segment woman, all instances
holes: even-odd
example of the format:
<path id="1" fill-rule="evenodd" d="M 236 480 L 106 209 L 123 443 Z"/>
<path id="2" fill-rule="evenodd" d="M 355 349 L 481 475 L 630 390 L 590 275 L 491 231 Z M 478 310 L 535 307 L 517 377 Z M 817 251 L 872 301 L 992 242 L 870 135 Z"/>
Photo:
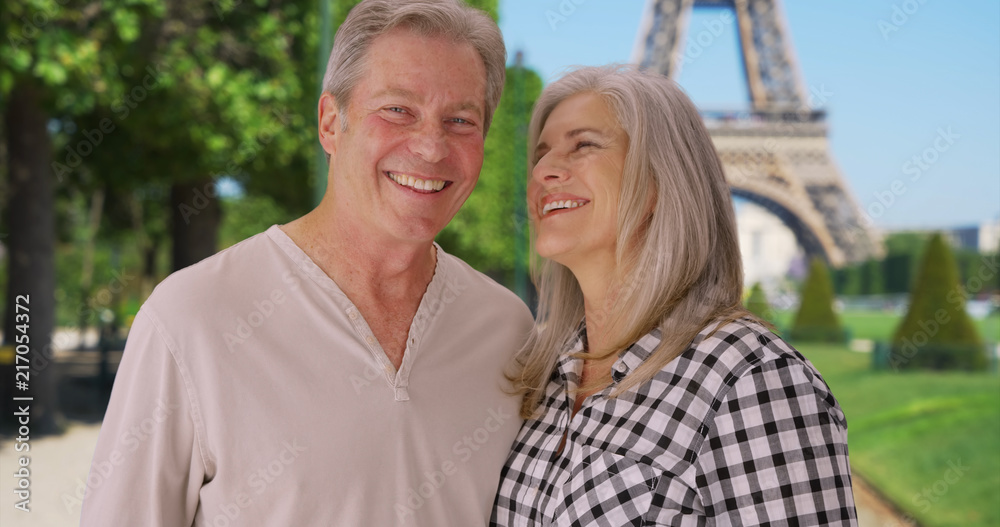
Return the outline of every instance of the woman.
<path id="1" fill-rule="evenodd" d="M 695 107 L 671 80 L 625 67 L 588 67 L 572 72 L 544 90 L 533 112 L 529 143 L 534 146 L 528 194 L 536 251 L 543 258 L 536 276 L 540 297 L 535 333 L 520 355 L 512 380 L 523 397 L 522 416 L 526 419 L 504 468 L 492 519 L 492 525 L 855 525 L 844 415 L 823 379 L 806 359 L 755 319 L 741 306 L 742 270 L 730 194 L 715 149 Z"/>

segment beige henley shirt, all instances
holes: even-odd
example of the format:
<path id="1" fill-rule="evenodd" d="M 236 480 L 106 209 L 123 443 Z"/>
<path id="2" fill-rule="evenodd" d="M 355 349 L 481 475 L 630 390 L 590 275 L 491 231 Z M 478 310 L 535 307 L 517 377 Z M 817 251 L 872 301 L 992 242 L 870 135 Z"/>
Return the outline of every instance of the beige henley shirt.
<path id="1" fill-rule="evenodd" d="M 502 467 L 521 422 L 516 398 L 504 393 L 503 369 L 526 338 L 533 322 L 526 306 L 513 294 L 438 247 L 437 267 L 411 326 L 402 365 L 396 372 L 357 309 L 335 283 L 275 225 L 268 230 L 165 279 L 142 307 L 131 330 L 95 452 L 82 512 L 82 526 L 458 526 L 487 524 Z"/>

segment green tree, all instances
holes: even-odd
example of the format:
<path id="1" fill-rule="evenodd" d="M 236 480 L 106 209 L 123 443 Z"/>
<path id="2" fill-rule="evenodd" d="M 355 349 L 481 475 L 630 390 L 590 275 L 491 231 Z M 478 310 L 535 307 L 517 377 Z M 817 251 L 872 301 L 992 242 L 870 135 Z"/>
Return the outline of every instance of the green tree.
<path id="1" fill-rule="evenodd" d="M 0 44 L 0 100 L 4 101 L 3 131 L 7 145 L 7 185 L 4 228 L 11 233 L 8 242 L 10 257 L 3 329 L 5 345 L 14 345 L 18 295 L 29 295 L 31 322 L 26 332 L 31 347 L 31 377 L 29 394 L 33 396 L 32 430 L 38 433 L 56 432 L 58 409 L 54 368 L 48 368 L 53 359 L 51 337 L 55 322 L 55 191 L 63 176 L 52 171 L 54 149 L 49 127 L 63 115 L 79 115 L 101 104 L 111 104 L 111 92 L 123 90 L 124 79 L 115 71 L 119 56 L 130 51 L 140 32 L 140 20 L 163 18 L 163 0 L 116 0 L 84 5 L 67 5 L 66 1 L 33 0 L 6 2 L 0 13 L 0 24 L 6 37 Z M 9 393 L 3 393 L 0 405 L 5 421 L 11 414 Z M 99 129 L 88 136 L 90 149 L 103 132 Z M 14 377 L 5 364 L 0 372 L 6 379 Z M 12 384 L 4 382 L 5 392 Z M 74 153 L 78 165 L 80 154 Z"/>
<path id="2" fill-rule="evenodd" d="M 934 234 L 928 243 L 911 291 L 909 310 L 893 334 L 890 364 L 897 369 L 956 369 L 977 370 L 986 368 L 986 357 L 981 338 L 972 319 L 965 310 L 966 292 L 960 282 L 958 267 L 950 248 L 941 234 Z"/>
<path id="3" fill-rule="evenodd" d="M 252 192 L 268 193 L 281 202 L 308 206 L 312 137 L 304 116 L 313 112 L 312 80 L 316 78 L 314 3 L 271 0 L 231 3 L 152 0 L 116 0 L 80 5 L 62 0 L 35 0 L 5 4 L 0 20 L 7 36 L 0 44 L 0 97 L 4 102 L 4 131 L 8 153 L 5 230 L 10 230 L 8 282 L 19 286 L 8 290 L 4 326 L 6 338 L 13 339 L 14 297 L 30 292 L 35 381 L 30 384 L 38 402 L 33 418 L 39 431 L 55 430 L 55 382 L 52 368 L 41 374 L 53 357 L 49 343 L 54 325 L 56 192 L 65 190 L 86 195 L 114 192 L 128 197 L 129 208 L 144 228 L 147 218 L 170 218 L 174 268 L 183 267 L 215 252 L 220 213 L 213 182 L 221 174 L 238 180 Z M 121 205 L 117 200 L 98 199 L 82 242 L 93 246 L 103 207 Z M 166 188 L 155 207 L 144 200 L 149 187 Z M 85 271 L 93 266 L 92 250 L 81 260 Z M 85 297 L 91 280 L 84 271 L 80 281 Z M 136 221 L 124 224 L 110 223 L 113 228 L 134 228 Z M 138 239 L 141 244 L 156 244 L 153 236 Z"/>
<path id="4" fill-rule="evenodd" d="M 834 297 L 832 284 L 828 268 L 821 258 L 815 257 L 811 260 L 809 273 L 803 285 L 799 308 L 788 336 L 795 341 L 843 342 L 846 336 L 843 326 L 833 308 Z"/>
<path id="5" fill-rule="evenodd" d="M 885 293 L 883 264 L 882 260 L 870 259 L 861 264 L 862 285 L 863 294 L 873 295 Z"/>
<path id="6" fill-rule="evenodd" d="M 908 293 L 916 272 L 920 257 L 924 251 L 928 238 L 926 234 L 920 233 L 904 232 L 890 234 L 885 238 L 886 254 L 883 264 L 883 285 L 885 293 Z"/>
<path id="7" fill-rule="evenodd" d="M 529 227 L 527 218 L 518 212 L 518 200 L 526 199 L 518 193 L 519 184 L 523 186 L 527 180 L 526 151 L 517 152 L 518 144 L 527 149 L 523 140 L 519 142 L 517 135 L 526 129 L 532 107 L 541 91 L 541 78 L 534 72 L 525 68 L 509 67 L 505 87 L 485 144 L 484 164 L 476 188 L 455 217 L 439 236 L 439 242 L 444 248 L 460 257 L 476 268 L 491 275 L 503 283 L 511 285 L 514 271 L 518 233 L 526 233 Z M 528 257 L 524 250 L 522 265 L 527 265 Z"/>
<path id="8" fill-rule="evenodd" d="M 760 283 L 756 282 L 752 287 L 746 302 L 746 306 L 749 311 L 763 320 L 773 323 L 774 313 Z"/>

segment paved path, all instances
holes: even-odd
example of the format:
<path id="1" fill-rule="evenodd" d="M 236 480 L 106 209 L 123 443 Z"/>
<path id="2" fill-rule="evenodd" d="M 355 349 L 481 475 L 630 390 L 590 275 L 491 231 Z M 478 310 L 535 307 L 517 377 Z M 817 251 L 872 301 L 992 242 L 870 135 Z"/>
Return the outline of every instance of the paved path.
<path id="1" fill-rule="evenodd" d="M 78 526 L 80 518 L 80 502 L 76 494 L 78 486 L 83 489 L 98 436 L 100 424 L 71 424 L 64 435 L 45 437 L 31 441 L 30 461 L 31 489 L 30 512 L 26 513 L 14 508 L 15 496 L 13 492 L 17 479 L 9 475 L 17 470 L 18 459 L 22 453 L 16 452 L 10 439 L 0 442 L 0 514 L 0 524 L 4 527 L 49 527 Z"/>
<path id="2" fill-rule="evenodd" d="M 75 527 L 79 525 L 80 507 L 78 492 L 82 492 L 89 471 L 89 467 L 98 436 L 99 424 L 71 424 L 66 433 L 60 436 L 42 438 L 31 442 L 31 512 L 26 513 L 15 510 L 13 490 L 17 480 L 8 475 L 16 470 L 19 453 L 15 452 L 11 440 L 0 441 L 0 524 L 4 527 Z M 861 527 L 901 527 L 914 525 L 901 518 L 861 481 L 855 479 L 855 494 Z"/>

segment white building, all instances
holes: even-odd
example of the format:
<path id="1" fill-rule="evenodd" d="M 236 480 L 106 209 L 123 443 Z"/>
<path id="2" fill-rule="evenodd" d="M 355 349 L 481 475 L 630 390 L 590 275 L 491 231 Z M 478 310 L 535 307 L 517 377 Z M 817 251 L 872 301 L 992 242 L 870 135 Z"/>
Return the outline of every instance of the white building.
<path id="1" fill-rule="evenodd" d="M 776 216 L 760 206 L 748 201 L 740 200 L 734 202 L 739 240 L 744 268 L 744 281 L 747 287 L 760 281 L 766 290 L 774 290 L 785 279 L 793 265 L 801 267 L 805 255 L 797 241 L 793 232 Z"/>

